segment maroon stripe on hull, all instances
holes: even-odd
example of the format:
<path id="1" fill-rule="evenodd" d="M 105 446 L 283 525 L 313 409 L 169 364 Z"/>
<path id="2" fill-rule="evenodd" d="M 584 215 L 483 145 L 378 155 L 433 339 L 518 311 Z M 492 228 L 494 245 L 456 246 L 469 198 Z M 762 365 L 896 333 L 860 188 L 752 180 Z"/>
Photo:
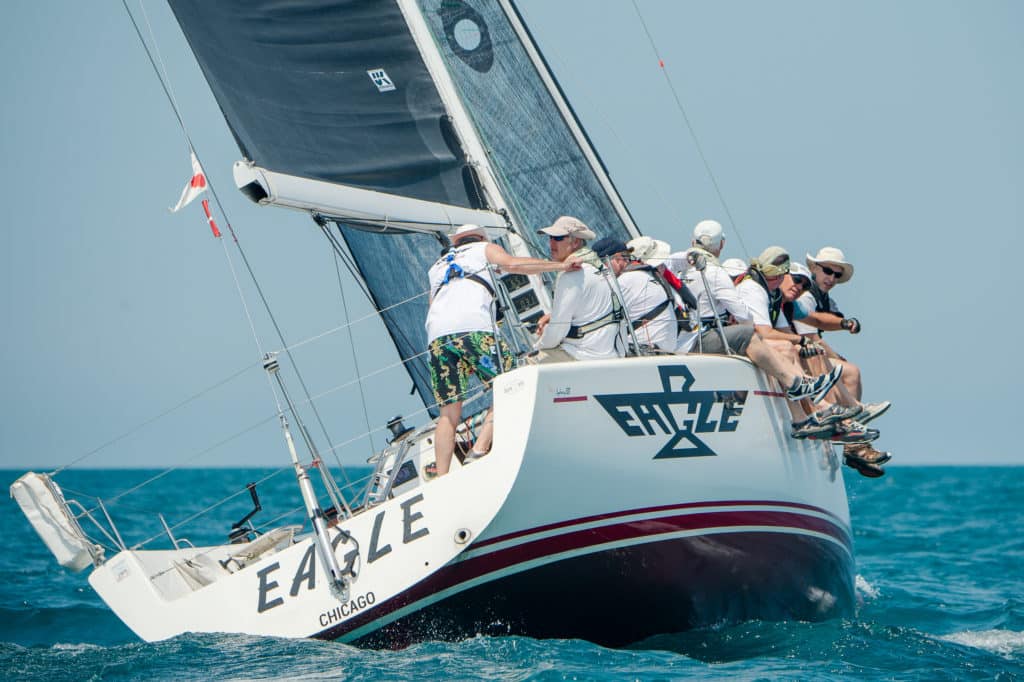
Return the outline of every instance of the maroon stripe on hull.
<path id="1" fill-rule="evenodd" d="M 681 511 L 712 507 L 761 506 L 779 507 L 811 511 L 829 516 L 837 527 L 841 527 L 840 519 L 830 512 L 815 506 L 800 503 L 767 501 L 712 501 L 684 504 L 666 505 L 613 512 L 559 522 L 515 532 L 493 538 L 474 544 L 474 548 L 478 548 L 533 534 L 581 524 L 634 515 L 676 510 Z M 848 531 L 843 529 L 846 544 L 850 544 Z"/>
<path id="2" fill-rule="evenodd" d="M 538 539 L 464 560 L 445 567 L 391 600 L 317 635 L 322 638 L 333 639 L 429 596 L 488 574 L 536 559 L 604 544 L 643 540 L 636 546 L 601 551 L 585 556 L 562 560 L 512 576 L 504 577 L 453 596 L 425 610 L 435 612 L 450 603 L 462 603 L 470 593 L 488 594 L 491 585 L 506 585 L 497 589 L 501 595 L 521 589 L 531 589 L 532 579 L 521 585 L 520 575 L 552 571 L 556 578 L 572 584 L 582 579 L 603 583 L 621 597 L 635 603 L 639 595 L 650 590 L 648 570 L 666 575 L 678 571 L 677 560 L 693 561 L 692 550 L 665 549 L 679 547 L 719 547 L 741 549 L 740 554 L 729 548 L 730 563 L 714 569 L 737 574 L 761 556 L 756 547 L 793 544 L 821 549 L 801 552 L 790 569 L 794 581 L 816 571 L 819 564 L 836 562 L 832 555 L 844 557 L 852 572 L 852 550 L 849 536 L 843 528 L 825 519 L 785 511 L 717 511 L 673 515 L 659 518 L 635 520 Z M 605 570 L 594 576 L 578 576 L 556 567 L 596 561 L 598 556 L 633 557 L 610 576 Z M 697 576 L 675 587 L 689 594 L 705 593 L 708 577 Z M 624 582 L 621 574 L 630 572 L 629 561 L 637 561 L 642 573 L 638 580 Z M 709 533 L 688 538 L 659 540 L 659 536 L 682 531 L 698 532 L 703 530 Z M 584 637 L 572 629 L 560 634 L 536 634 L 516 629 L 514 633 L 536 636 Z M 834 541 L 794 533 L 791 529 L 810 531 L 833 537 Z M 455 636 L 475 634 L 480 626 L 474 625 L 465 631 L 453 630 Z M 375 646 L 387 644 L 372 634 L 362 638 Z M 777 528 L 774 532 L 740 530 L 750 526 Z M 521 618 L 510 611 L 501 622 L 520 622 Z M 389 637 L 395 637 L 404 630 L 388 626 Z M 402 618 L 398 622 L 417 621 L 417 613 Z M 770 618 L 754 609 L 748 617 Z M 728 609 L 720 618 L 711 618 L 709 623 L 729 616 Z M 528 595 L 516 595 L 513 604 Z M 676 631 L 689 627 L 683 621 Z M 738 530 L 730 533 L 720 532 L 731 528 Z M 748 538 L 737 545 L 736 538 Z M 662 556 L 657 565 L 649 563 Z"/>
<path id="3" fill-rule="evenodd" d="M 743 532 L 672 539 L 593 553 L 534 568 L 468 589 L 399 619 L 359 639 L 355 644 L 372 647 L 400 647 L 424 640 L 463 638 L 480 634 L 495 636 L 520 635 L 541 638 L 578 638 L 613 647 L 635 644 L 649 637 L 717 623 L 750 620 L 819 620 L 852 614 L 854 602 L 853 557 L 832 542 L 819 538 L 792 534 Z"/>

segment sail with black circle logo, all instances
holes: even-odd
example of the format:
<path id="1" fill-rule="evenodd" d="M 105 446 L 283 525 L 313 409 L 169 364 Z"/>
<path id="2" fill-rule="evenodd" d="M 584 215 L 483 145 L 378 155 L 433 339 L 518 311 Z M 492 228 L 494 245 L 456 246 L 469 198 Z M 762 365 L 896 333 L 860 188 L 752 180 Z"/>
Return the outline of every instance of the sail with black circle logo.
<path id="1" fill-rule="evenodd" d="M 451 228 L 466 222 L 510 230 L 522 238 L 518 254 L 546 255 L 547 245 L 536 238 L 536 230 L 564 214 L 578 216 L 600 235 L 628 239 L 639 233 L 513 4 L 507 0 L 217 0 L 168 0 L 246 161 L 235 169 L 241 190 L 258 202 L 306 210 L 336 223 L 358 271 L 426 405 L 433 403 L 425 360 L 426 272 Z M 545 297 L 528 293 L 515 298 L 516 306 L 537 315 Z"/>

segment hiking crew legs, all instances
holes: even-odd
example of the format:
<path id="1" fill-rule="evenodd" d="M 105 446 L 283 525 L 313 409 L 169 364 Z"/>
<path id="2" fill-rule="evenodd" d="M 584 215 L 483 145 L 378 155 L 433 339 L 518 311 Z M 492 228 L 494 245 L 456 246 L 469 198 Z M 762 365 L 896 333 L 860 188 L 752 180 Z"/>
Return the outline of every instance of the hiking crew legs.
<path id="1" fill-rule="evenodd" d="M 778 381 L 785 390 L 793 385 L 794 381 L 804 376 L 803 372 L 795 363 L 773 348 L 755 333 L 751 338 L 747 348 L 746 354 L 756 365 Z"/>

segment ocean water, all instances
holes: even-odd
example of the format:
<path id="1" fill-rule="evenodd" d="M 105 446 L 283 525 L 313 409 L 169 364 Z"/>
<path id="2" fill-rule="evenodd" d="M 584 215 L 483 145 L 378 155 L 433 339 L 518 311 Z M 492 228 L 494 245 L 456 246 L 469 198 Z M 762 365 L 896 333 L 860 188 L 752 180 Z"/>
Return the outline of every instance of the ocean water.
<path id="1" fill-rule="evenodd" d="M 644 649 L 611 650 L 584 641 L 478 637 L 458 642 L 428 642 L 397 651 L 370 651 L 330 642 L 285 640 L 232 635 L 187 635 L 151 645 L 137 640 L 91 591 L 84 574 L 71 574 L 57 565 L 12 500 L 0 506 L 4 552 L 0 558 L 0 678 L 21 680 L 152 679 L 324 679 L 669 680 L 689 678 L 938 679 L 1024 680 L 1024 468 L 891 467 L 887 476 L 874 481 L 847 474 L 858 567 L 856 617 L 820 623 L 744 622 L 659 637 Z M 266 511 L 255 518 L 266 521 L 295 508 L 294 482 L 288 472 L 263 480 L 271 471 L 196 470 L 175 472 L 111 506 L 122 532 L 141 520 L 147 532 L 124 537 L 131 544 L 159 531 L 155 510 L 162 510 L 172 524 L 257 479 Z M 154 475 L 153 471 L 68 471 L 57 479 L 66 492 L 82 490 L 109 497 Z M 188 525 L 178 533 L 198 543 L 217 540 L 251 505 L 245 490 L 208 516 L 218 532 L 206 535 Z M 21 473 L 6 471 L 8 484 Z M 283 515 L 272 526 L 292 520 Z"/>

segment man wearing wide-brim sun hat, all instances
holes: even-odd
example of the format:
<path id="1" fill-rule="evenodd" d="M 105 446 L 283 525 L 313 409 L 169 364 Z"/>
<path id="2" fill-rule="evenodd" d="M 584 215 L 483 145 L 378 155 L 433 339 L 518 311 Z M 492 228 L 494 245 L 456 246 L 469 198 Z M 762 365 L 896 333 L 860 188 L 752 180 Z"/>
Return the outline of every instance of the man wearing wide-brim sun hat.
<path id="1" fill-rule="evenodd" d="M 815 300 L 815 312 L 825 314 L 815 316 L 811 324 L 824 331 L 844 329 L 855 334 L 860 331 L 860 325 L 856 318 L 846 320 L 828 293 L 835 285 L 847 282 L 852 278 L 854 270 L 853 264 L 847 261 L 843 252 L 839 248 L 827 246 L 820 249 L 816 256 L 806 255 L 806 262 L 813 275 L 812 286 L 810 291 Z"/>
<path id="2" fill-rule="evenodd" d="M 799 321 L 822 331 L 844 330 L 856 335 L 862 329 L 858 318 L 845 316 L 830 295 L 831 290 L 838 284 L 848 282 L 854 274 L 854 267 L 839 248 L 829 246 L 821 248 L 815 256 L 806 255 L 806 261 L 812 275 L 810 290 L 796 302 L 804 307 L 813 304 L 813 310 L 803 310 L 796 313 L 806 315 Z M 842 382 L 847 392 L 857 403 L 861 410 L 855 419 L 862 424 L 867 424 L 886 412 L 892 404 L 888 401 L 862 403 L 863 386 L 859 367 L 834 351 L 829 345 L 822 342 L 829 360 L 844 367 Z M 844 444 L 845 463 L 855 468 L 863 475 L 871 477 L 881 476 L 885 471 L 880 466 L 891 458 L 890 454 L 863 443 Z"/>

